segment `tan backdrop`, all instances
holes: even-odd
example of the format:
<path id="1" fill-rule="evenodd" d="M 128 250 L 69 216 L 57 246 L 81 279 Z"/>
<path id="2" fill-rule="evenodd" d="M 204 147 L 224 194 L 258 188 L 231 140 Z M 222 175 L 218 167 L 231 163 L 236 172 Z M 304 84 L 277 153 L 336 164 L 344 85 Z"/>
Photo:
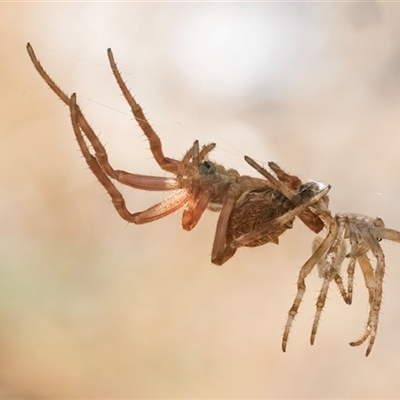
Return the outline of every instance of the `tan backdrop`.
<path id="1" fill-rule="evenodd" d="M 400 155 L 400 4 L 391 3 L 267 4 L 99 3 L 1 3 L 0 8 L 0 194 L 0 394 L 4 397 L 172 397 L 345 398 L 400 397 L 400 340 L 400 245 L 383 243 L 388 267 L 378 339 L 369 358 L 364 357 L 366 346 L 351 348 L 348 343 L 362 335 L 368 312 L 367 290 L 357 269 L 354 305 L 346 306 L 335 289 L 331 290 L 314 347 L 308 344 L 315 302 L 321 283 L 315 271 L 308 281 L 308 290 L 293 327 L 286 355 L 280 349 L 283 324 L 293 299 L 298 270 L 309 255 L 313 235 L 300 222 L 282 238 L 281 244 L 241 250 L 222 269 L 209 263 L 217 214 L 207 213 L 192 233 L 182 231 L 179 213 L 146 226 L 129 226 L 117 216 L 106 194 L 85 165 L 73 136 L 67 108 L 50 92 L 31 65 L 24 48 L 30 41 L 48 72 L 67 93 L 78 92 L 78 101 L 107 148 L 113 166 L 133 172 L 165 176 L 151 157 L 148 146 L 122 98 L 107 65 L 106 48 L 111 46 L 124 76 L 163 141 L 166 154 L 179 158 L 197 137 L 201 142 L 217 142 L 213 158 L 244 173 L 253 173 L 243 160 L 245 153 L 262 162 L 272 160 L 304 178 L 331 183 L 331 207 L 333 212 L 354 212 L 383 217 L 388 227 L 400 229 Z M 166 195 L 121 188 L 132 211 L 145 209 Z"/>

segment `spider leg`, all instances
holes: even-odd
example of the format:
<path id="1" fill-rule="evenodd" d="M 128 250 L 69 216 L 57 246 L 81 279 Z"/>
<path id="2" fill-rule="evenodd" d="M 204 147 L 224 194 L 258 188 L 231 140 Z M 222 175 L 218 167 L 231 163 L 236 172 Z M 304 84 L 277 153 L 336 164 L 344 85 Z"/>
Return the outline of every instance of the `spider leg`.
<path id="1" fill-rule="evenodd" d="M 293 192 L 279 180 L 276 178 L 269 172 L 251 158 L 247 156 L 243 157 L 247 163 L 272 183 L 273 187 L 274 188 L 280 191 L 286 197 L 290 200 L 294 200 L 296 196 L 297 195 Z"/>
<path id="2" fill-rule="evenodd" d="M 117 66 L 111 49 L 107 49 L 107 53 L 109 61 L 113 74 L 122 93 L 131 108 L 132 114 L 147 138 L 149 142 L 151 151 L 155 159 L 161 168 L 165 170 L 176 174 L 178 171 L 180 162 L 165 156 L 162 149 L 161 141 L 159 137 L 151 126 L 144 114 L 143 110 L 139 104 L 138 104 L 126 85 Z"/>
<path id="3" fill-rule="evenodd" d="M 350 343 L 351 346 L 357 346 L 363 343 L 370 336 L 369 344 L 366 351 L 366 356 L 370 355 L 375 339 L 378 326 L 380 309 L 382 301 L 383 287 L 383 279 L 385 271 L 385 259 L 383 251 L 376 237 L 365 229 L 361 230 L 362 237 L 366 244 L 371 250 L 376 260 L 376 269 L 374 270 L 365 252 L 359 255 L 358 259 L 362 270 L 367 288 L 368 287 L 370 308 L 368 320 L 365 332 L 359 340 Z"/>
<path id="4" fill-rule="evenodd" d="M 346 227 L 344 223 L 339 223 L 338 230 L 332 244 L 326 254 L 324 258 L 321 274 L 324 280 L 316 304 L 316 312 L 312 328 L 310 340 L 312 346 L 314 343 L 317 332 L 318 326 L 322 311 L 325 305 L 330 282 L 334 280 L 339 288 L 340 292 L 346 303 L 348 296 L 344 288 L 343 282 L 339 272 L 342 263 L 344 259 L 343 252 L 344 237 L 346 232 Z"/>
<path id="5" fill-rule="evenodd" d="M 374 271 L 369 259 L 366 254 L 360 254 L 358 257 L 358 261 L 362 271 L 367 289 L 368 289 L 370 309 L 369 312 L 368 321 L 365 330 L 364 334 L 357 340 L 349 343 L 352 346 L 358 346 L 364 343 L 370 336 L 373 329 L 371 322 L 372 320 L 373 306 L 375 294 L 375 286 Z"/>
<path id="6" fill-rule="evenodd" d="M 354 281 L 354 277 L 356 262 L 358 257 L 361 253 L 360 250 L 362 247 L 362 240 L 361 242 L 356 229 L 352 221 L 348 221 L 349 233 L 349 238 L 351 250 L 350 251 L 350 259 L 347 270 L 347 290 L 349 303 L 347 304 L 352 304 Z"/>
<path id="7" fill-rule="evenodd" d="M 383 281 L 386 267 L 385 260 L 385 256 L 383 251 L 379 243 L 377 238 L 369 231 L 368 233 L 369 239 L 367 243 L 371 250 L 376 260 L 375 279 L 375 294 L 370 317 L 372 328 L 370 340 L 366 352 L 366 357 L 370 354 L 375 340 L 378 326 L 379 318 L 379 314 L 382 302 L 383 292 Z"/>
<path id="8" fill-rule="evenodd" d="M 126 185 L 139 189 L 155 191 L 177 190 L 181 188 L 180 181 L 190 175 L 193 181 L 190 195 L 185 209 L 183 214 L 182 225 L 185 230 L 192 230 L 201 217 L 207 206 L 212 196 L 212 191 L 205 191 L 202 194 L 198 185 L 199 180 L 198 165 L 215 146 L 215 144 L 204 145 L 200 152 L 199 147 L 199 142 L 196 140 L 191 148 L 188 150 L 179 166 L 177 178 L 166 178 L 149 176 L 134 174 L 119 170 L 114 170 L 109 163 L 107 154 L 104 147 L 80 110 L 78 105 L 74 104 L 78 111 L 77 113 L 78 124 L 93 147 L 98 164 L 107 175 Z M 153 214 L 158 215 L 165 215 L 161 211 L 158 205 L 150 209 L 148 217 L 142 216 L 146 222 L 151 220 Z M 167 198 L 164 203 L 168 205 L 167 209 L 172 206 L 174 211 L 176 210 L 169 202 L 171 198 Z M 190 162 L 191 158 L 194 161 Z"/>
<path id="9" fill-rule="evenodd" d="M 133 115 L 149 141 L 151 150 L 155 159 L 163 169 L 169 172 L 176 173 L 180 166 L 180 161 L 170 158 L 164 156 L 160 139 L 151 126 L 144 115 L 143 110 L 130 93 L 122 79 L 115 62 L 110 48 L 108 51 L 109 58 L 113 73 L 122 92 L 129 104 L 131 108 Z M 31 45 L 28 42 L 27 46 L 27 50 L 31 60 L 36 70 L 51 89 L 68 107 L 70 103 L 70 97 L 58 87 L 58 86 L 49 76 L 37 58 Z M 129 183 L 129 178 L 127 180 Z"/>
<path id="10" fill-rule="evenodd" d="M 306 289 L 305 280 L 309 274 L 310 274 L 314 267 L 327 251 L 337 236 L 338 226 L 335 220 L 330 224 L 329 232 L 327 236 L 316 250 L 312 255 L 306 262 L 302 267 L 299 274 L 297 284 L 297 293 L 293 304 L 288 313 L 288 317 L 286 323 L 282 340 L 282 349 L 285 353 L 286 350 L 288 339 L 293 321 L 298 312 L 300 305 Z"/>
<path id="11" fill-rule="evenodd" d="M 229 188 L 224 200 L 217 223 L 216 232 L 213 243 L 211 260 L 213 264 L 221 266 L 235 254 L 236 250 L 235 246 L 231 248 L 231 242 L 227 247 L 227 231 L 229 219 L 234 209 L 237 200 L 239 196 L 238 190 L 235 185 L 229 186 Z"/>
<path id="12" fill-rule="evenodd" d="M 343 240 L 339 247 L 334 266 L 338 273 L 340 272 L 341 266 L 343 262 L 347 256 L 347 250 L 345 240 Z M 320 278 L 324 278 L 324 272 L 326 264 L 326 260 L 327 252 L 317 263 L 318 270 L 318 274 Z M 313 241 L 312 246 L 312 253 L 314 253 L 316 249 L 320 246 L 324 239 L 318 235 Z M 347 293 L 347 299 L 348 300 L 344 299 L 347 304 L 349 304 L 348 293 L 344 289 L 344 285 L 342 290 L 339 285 L 339 290 L 342 294 L 342 292 Z"/>
<path id="13" fill-rule="evenodd" d="M 70 100 L 69 96 L 62 91 L 58 86 L 50 77 L 46 72 L 39 61 L 38 60 L 30 43 L 27 43 L 27 51 L 30 58 L 35 68 L 44 81 L 45 81 L 53 92 L 67 105 L 69 105 Z"/>
<path id="14" fill-rule="evenodd" d="M 311 250 L 311 254 L 313 254 L 318 248 L 324 240 L 325 239 L 320 236 L 316 236 L 313 240 Z M 325 264 L 325 260 L 326 254 L 324 254 L 317 263 L 318 272 L 319 278 L 323 278 L 323 271 L 322 273 Z"/>
<path id="15" fill-rule="evenodd" d="M 130 213 L 126 207 L 125 200 L 120 192 L 108 177 L 100 166 L 96 157 L 91 154 L 83 138 L 78 120 L 79 110 L 76 101 L 76 97 L 74 93 L 70 100 L 70 110 L 73 129 L 80 148 L 89 167 L 111 197 L 114 207 L 123 219 L 129 222 L 137 224 L 144 224 L 164 217 L 172 213 L 182 207 L 187 201 L 189 197 L 189 193 L 183 189 L 178 191 L 159 203 L 142 212 Z"/>
<path id="16" fill-rule="evenodd" d="M 99 165 L 106 174 L 110 177 L 125 185 L 139 189 L 153 191 L 161 191 L 176 190 L 180 188 L 180 185 L 177 179 L 171 178 L 158 177 L 135 174 L 120 170 L 114 170 L 108 160 L 108 156 L 103 145 L 87 121 L 79 107 L 75 102 L 74 107 L 76 111 L 76 121 L 95 151 L 95 156 Z M 72 104 L 72 95 L 69 103 Z"/>
<path id="17" fill-rule="evenodd" d="M 82 151 L 84 143 L 80 131 L 81 129 L 94 148 L 96 160 L 92 160 L 93 156 L 87 150 L 84 154 L 89 166 L 116 202 L 117 196 L 114 186 L 104 173 L 123 184 L 139 189 L 157 191 L 177 190 L 181 187 L 178 179 L 157 177 L 129 173 L 121 170 L 114 170 L 109 163 L 107 154 L 104 147 L 92 129 L 78 106 L 72 103 L 72 99 L 57 86 L 44 69 L 38 60 L 31 45 L 27 43 L 27 50 L 33 64 L 40 75 L 58 97 L 74 111 L 74 130 Z M 187 165 L 193 157 L 193 149 L 189 150 L 184 158 L 184 162 L 164 157 L 160 140 L 145 117 L 141 108 L 136 102 L 123 81 L 115 63 L 111 50 L 108 53 L 113 72 L 122 91 L 130 106 L 135 117 L 148 139 L 154 156 L 161 167 L 168 171 L 178 173 L 182 176 L 187 173 Z M 181 207 L 189 197 L 185 191 L 180 191 L 182 199 L 177 193 L 151 208 L 145 214 L 140 214 L 145 222 L 167 215 L 165 208 L 172 212 Z M 209 201 L 210 194 L 206 193 L 199 201 L 196 194 L 193 216 L 189 222 L 184 221 L 184 226 L 188 229 L 192 229 L 201 216 Z M 195 156 L 195 160 L 192 164 L 198 165 L 215 146 L 215 144 L 210 144 L 203 147 L 199 153 Z M 118 209 L 123 218 L 131 222 L 140 223 L 138 217 L 133 221 L 131 215 L 125 211 L 125 206 L 120 205 Z M 123 203 L 118 199 L 119 204 Z"/>

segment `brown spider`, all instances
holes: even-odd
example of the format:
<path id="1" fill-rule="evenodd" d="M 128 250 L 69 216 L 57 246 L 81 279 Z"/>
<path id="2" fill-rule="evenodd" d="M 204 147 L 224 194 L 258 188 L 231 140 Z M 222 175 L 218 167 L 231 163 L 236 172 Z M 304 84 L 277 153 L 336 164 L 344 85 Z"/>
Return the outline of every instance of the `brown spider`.
<path id="1" fill-rule="evenodd" d="M 298 192 L 293 193 L 275 177 L 273 181 L 241 175 L 234 169 L 227 169 L 221 165 L 207 160 L 208 153 L 217 145 L 211 143 L 200 148 L 197 140 L 180 161 L 164 156 L 160 139 L 147 120 L 141 108 L 127 88 L 117 68 L 111 49 L 107 50 L 111 68 L 118 84 L 133 113 L 134 117 L 148 139 L 153 156 L 162 169 L 175 175 L 175 179 L 141 175 L 114 169 L 109 163 L 107 154 L 104 147 L 85 118 L 76 102 L 76 95 L 68 96 L 58 87 L 45 71 L 37 59 L 29 43 L 27 49 L 35 68 L 53 91 L 70 109 L 72 124 L 78 143 L 89 167 L 109 194 L 117 211 L 124 220 L 137 224 L 144 224 L 166 216 L 183 207 L 182 227 L 186 230 L 193 230 L 206 208 L 220 212 L 212 252 L 212 262 L 220 266 L 232 257 L 236 250 L 233 246 L 231 233 L 240 229 L 245 233 L 256 228 L 251 223 L 245 224 L 240 220 L 241 228 L 233 226 L 230 217 L 234 209 L 243 198 L 249 198 L 255 190 L 259 190 L 259 196 L 270 200 L 265 213 L 258 222 L 266 223 L 280 217 L 274 222 L 283 228 L 273 232 L 269 240 L 263 239 L 258 245 L 271 241 L 278 243 L 278 236 L 291 226 L 294 218 L 298 215 L 310 229 L 317 233 L 323 229 L 324 225 L 321 219 L 307 208 L 318 201 L 329 191 L 329 187 L 321 189 L 314 187 L 314 191 L 304 190 L 299 179 L 281 172 L 281 180 L 287 180 L 287 186 Z M 134 213 L 129 212 L 120 192 L 110 179 L 138 189 L 153 191 L 175 191 L 171 196 L 146 210 Z M 84 139 L 83 134 L 93 147 L 94 156 L 90 151 Z M 285 198 L 278 189 L 286 193 L 291 200 Z M 245 245 L 252 247 L 258 244 L 253 242 Z M 280 206 L 283 198 L 286 203 L 284 207 Z M 281 171 L 277 165 L 276 171 Z"/>
<path id="2" fill-rule="evenodd" d="M 213 143 L 200 147 L 197 139 L 180 161 L 164 156 L 160 139 L 147 120 L 141 108 L 127 88 L 116 65 L 111 49 L 107 50 L 109 61 L 116 80 L 136 120 L 150 143 L 150 149 L 158 165 L 164 170 L 173 174 L 173 178 L 156 177 L 136 174 L 114 169 L 110 164 L 104 147 L 90 126 L 76 102 L 76 95 L 67 96 L 45 72 L 34 53 L 29 43 L 26 48 L 37 71 L 58 97 L 69 107 L 73 129 L 80 148 L 90 169 L 109 194 L 116 210 L 124 220 L 137 224 L 151 222 L 166 216 L 183 207 L 182 226 L 184 230 L 193 230 L 206 208 L 215 211 L 220 211 L 212 251 L 211 260 L 214 264 L 221 265 L 231 258 L 239 247 L 254 247 L 271 242 L 278 244 L 280 235 L 292 227 L 294 219 L 298 218 L 316 234 L 325 227 L 329 230 L 325 240 L 318 237 L 314 240 L 312 255 L 300 270 L 297 295 L 290 310 L 283 337 L 282 348 L 285 352 L 291 324 L 298 311 L 305 289 L 305 280 L 316 264 L 323 282 L 316 305 L 317 309 L 311 336 L 313 345 L 320 316 L 325 303 L 330 281 L 335 281 L 345 302 L 350 304 L 352 300 L 354 271 L 357 259 L 362 270 L 369 293 L 370 310 L 366 330 L 360 339 L 349 344 L 353 346 L 361 344 L 370 336 L 366 356 L 370 352 L 375 339 L 382 296 L 382 286 L 385 267 L 384 254 L 378 242 L 382 239 L 400 242 L 400 232 L 385 228 L 382 220 L 356 214 L 338 214 L 333 218 L 328 208 L 328 192 L 331 188 L 315 182 L 302 183 L 298 177 L 285 173 L 276 163 L 269 163 L 272 174 L 248 157 L 244 157 L 246 161 L 267 179 L 240 175 L 235 169 L 228 169 L 217 163 L 208 160 L 209 153 L 217 145 Z M 169 197 L 144 211 L 132 213 L 127 209 L 122 195 L 111 180 L 139 189 L 153 191 L 174 191 Z M 350 258 L 348 269 L 347 291 L 340 274 L 340 268 L 346 256 Z M 370 250 L 377 261 L 374 269 L 367 254 Z M 346 255 L 345 240 L 350 240 L 351 252 Z M 90 152 L 86 139 L 91 144 L 94 154 Z"/>

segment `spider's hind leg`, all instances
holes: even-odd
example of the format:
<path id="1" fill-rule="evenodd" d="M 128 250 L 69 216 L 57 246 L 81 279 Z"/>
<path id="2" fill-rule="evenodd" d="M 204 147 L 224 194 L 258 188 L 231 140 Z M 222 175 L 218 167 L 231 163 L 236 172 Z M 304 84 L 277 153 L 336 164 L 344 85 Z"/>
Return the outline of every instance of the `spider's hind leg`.
<path id="1" fill-rule="evenodd" d="M 310 340 L 310 344 L 314 344 L 322 311 L 325 305 L 330 282 L 334 280 L 338 287 L 342 297 L 347 304 L 348 302 L 348 294 L 345 289 L 340 273 L 341 266 L 346 256 L 345 236 L 346 234 L 346 224 L 337 221 L 333 222 L 339 226 L 332 243 L 325 254 L 317 261 L 318 268 L 320 277 L 323 278 L 323 282 L 316 304 L 316 313 L 314 319 Z"/>
<path id="2" fill-rule="evenodd" d="M 324 256 L 328 251 L 337 236 L 338 226 L 335 220 L 333 220 L 330 226 L 328 234 L 311 256 L 301 268 L 299 274 L 297 282 L 297 293 L 292 305 L 288 313 L 287 321 L 284 330 L 282 341 L 282 349 L 285 353 L 292 324 L 297 314 L 306 289 L 305 281 L 307 277 L 311 272 L 315 266 Z"/>

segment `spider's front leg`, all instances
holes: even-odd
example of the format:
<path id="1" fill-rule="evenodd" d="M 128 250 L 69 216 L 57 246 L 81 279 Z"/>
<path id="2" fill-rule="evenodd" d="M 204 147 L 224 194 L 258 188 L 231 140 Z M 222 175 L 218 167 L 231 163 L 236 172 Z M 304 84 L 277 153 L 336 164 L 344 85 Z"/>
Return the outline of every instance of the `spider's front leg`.
<path id="1" fill-rule="evenodd" d="M 176 174 L 179 170 L 180 162 L 165 156 L 163 152 L 161 140 L 148 121 L 144 114 L 143 110 L 130 92 L 123 79 L 116 63 L 111 49 L 109 48 L 107 51 L 109 62 L 114 76 L 122 93 L 130 107 L 135 119 L 141 128 L 148 140 L 150 145 L 150 148 L 155 159 L 161 168 L 166 171 Z"/>
<path id="2" fill-rule="evenodd" d="M 134 174 L 120 170 L 115 170 L 110 164 L 104 147 L 78 107 L 74 96 L 70 97 L 59 88 L 46 72 L 38 60 L 29 42 L 27 48 L 28 53 L 35 68 L 54 93 L 70 108 L 74 131 L 81 149 L 90 168 L 111 196 L 115 206 L 122 217 L 130 222 L 139 223 L 149 222 L 164 216 L 187 204 L 182 222 L 185 229 L 190 230 L 195 226 L 207 206 L 213 200 L 216 191 L 207 184 L 203 187 L 209 178 L 199 177 L 198 170 L 202 166 L 205 157 L 215 146 L 215 144 L 205 145 L 199 152 L 197 140 L 181 161 L 164 156 L 160 139 L 144 115 L 143 110 L 128 90 L 117 68 L 112 52 L 108 50 L 109 61 L 115 78 L 131 108 L 133 115 L 149 141 L 151 150 L 158 164 L 165 170 L 175 174 L 176 178 L 166 178 Z M 109 178 L 114 179 L 121 183 L 141 190 L 160 191 L 178 191 L 162 202 L 141 213 L 132 214 L 127 211 L 121 195 Z M 88 147 L 85 143 L 82 134 L 87 138 L 94 150 L 94 155 L 90 154 Z"/>
<path id="3" fill-rule="evenodd" d="M 174 212 L 180 208 L 188 201 L 190 194 L 184 189 L 177 191 L 166 199 L 144 211 L 134 213 L 130 213 L 127 208 L 123 196 L 106 174 L 99 163 L 97 158 L 91 154 L 81 132 L 80 117 L 82 114 L 76 102 L 76 97 L 73 93 L 69 104 L 73 129 L 80 148 L 89 167 L 93 173 L 109 194 L 111 198 L 115 208 L 122 218 L 131 223 L 140 224 L 151 222 L 164 217 Z"/>
<path id="4" fill-rule="evenodd" d="M 120 73 L 117 68 L 111 49 L 108 49 L 108 54 L 109 60 L 113 73 L 122 92 L 128 103 L 136 120 L 146 136 L 150 144 L 150 148 L 158 164 L 165 170 L 176 174 L 180 167 L 181 161 L 164 156 L 160 139 L 151 126 L 144 114 L 142 109 L 131 94 L 123 80 Z M 68 106 L 70 106 L 70 97 L 60 89 L 47 73 L 39 61 L 30 43 L 27 43 L 27 51 L 32 62 L 36 70 L 54 93 Z M 107 154 L 99 151 L 97 156 L 99 162 L 105 171 L 111 178 L 116 179 L 113 175 L 113 171 L 108 168 Z M 118 171 L 122 183 L 135 187 L 128 173 L 124 171 Z M 84 121 L 82 123 L 82 130 L 86 129 Z M 83 116 L 78 112 L 78 118 Z"/>
<path id="5" fill-rule="evenodd" d="M 346 292 L 340 272 L 341 266 L 346 256 L 346 249 L 345 242 L 346 228 L 345 224 L 336 221 L 331 223 L 338 224 L 338 228 L 335 234 L 333 241 L 328 250 L 317 262 L 320 276 L 323 280 L 323 283 L 318 296 L 316 304 L 316 311 L 312 328 L 310 340 L 312 346 L 314 343 L 322 311 L 324 308 L 330 283 L 334 280 L 335 281 L 346 304 L 350 304 L 348 293 Z"/>
<path id="6" fill-rule="evenodd" d="M 79 107 L 76 107 L 76 121 L 91 143 L 95 151 L 97 162 L 108 176 L 119 181 L 120 183 L 144 190 L 152 190 L 161 191 L 178 189 L 178 183 L 173 179 L 161 178 L 135 174 L 131 174 L 125 171 L 114 170 L 109 163 L 107 154 L 104 147 L 86 120 Z M 27 49 L 30 58 L 35 68 L 39 74 L 57 96 L 61 100 L 69 107 L 71 106 L 71 99 L 52 79 L 43 68 L 36 56 L 32 47 L 28 42 Z M 176 160 L 168 159 L 174 170 L 180 166 L 180 162 Z M 151 137 L 157 136 L 153 130 L 154 135 L 150 134 Z M 149 125 L 146 119 L 143 120 Z"/>
<path id="7" fill-rule="evenodd" d="M 77 110 L 76 115 L 77 123 L 93 147 L 97 161 L 104 172 L 121 183 L 138 189 L 154 191 L 166 191 L 175 190 L 179 193 L 186 193 L 181 199 L 184 202 L 179 201 L 180 206 L 175 205 L 175 200 L 180 199 L 180 195 L 172 195 L 161 204 L 167 204 L 167 208 L 173 212 L 185 204 L 182 220 L 182 227 L 186 230 L 190 230 L 195 227 L 208 205 L 214 195 L 213 187 L 210 183 L 203 188 L 201 183 L 204 181 L 208 182 L 212 177 L 203 177 L 204 173 L 202 168 L 204 160 L 211 150 L 215 148 L 215 143 L 204 145 L 199 150 L 199 143 L 197 139 L 193 145 L 186 153 L 181 161 L 179 161 L 178 168 L 176 172 L 176 178 L 166 178 L 134 174 L 119 170 L 114 170 L 109 163 L 107 155 L 104 147 L 82 113 L 76 105 Z M 157 210 L 160 210 L 157 204 Z"/>

